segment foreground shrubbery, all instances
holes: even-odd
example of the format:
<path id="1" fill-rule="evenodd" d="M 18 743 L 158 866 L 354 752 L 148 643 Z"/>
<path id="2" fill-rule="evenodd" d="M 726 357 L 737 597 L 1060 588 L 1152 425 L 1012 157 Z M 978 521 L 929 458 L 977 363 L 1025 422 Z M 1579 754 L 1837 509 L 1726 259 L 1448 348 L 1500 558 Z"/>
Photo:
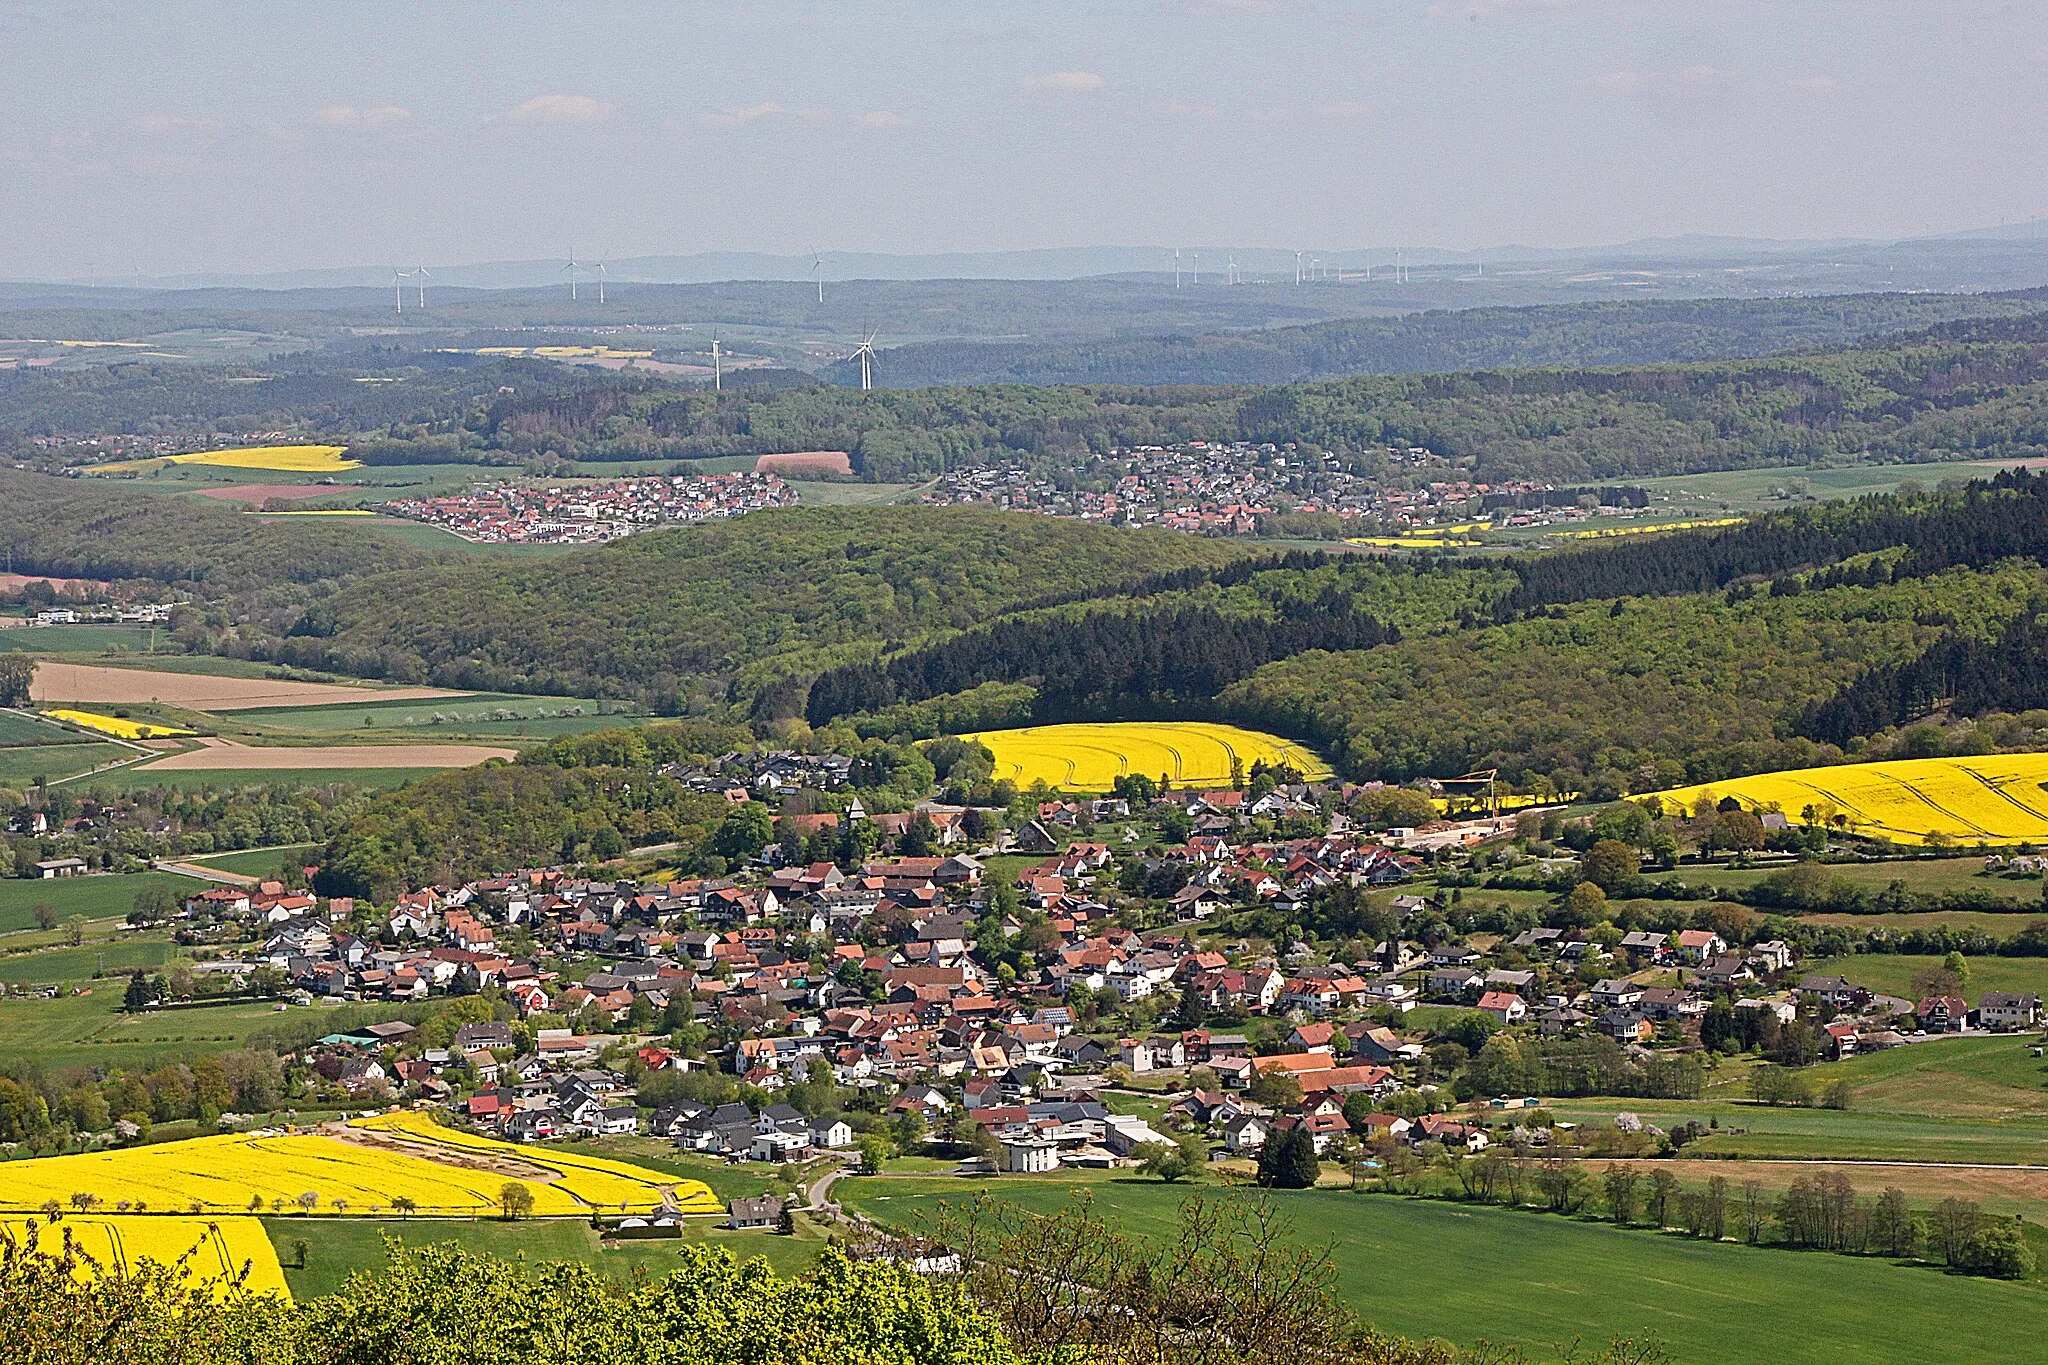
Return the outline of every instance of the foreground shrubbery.
<path id="1" fill-rule="evenodd" d="M 57 1365 L 419 1365 L 756 1365 L 1216 1365 L 1287 1360 L 1308 1365 L 1518 1365 L 1520 1352 L 1387 1338 L 1356 1319 L 1337 1297 L 1329 1253 L 1302 1250 L 1268 1203 L 1190 1199 L 1175 1235 L 1156 1243 L 1133 1240 L 1079 1201 L 1061 1214 L 1044 1218 L 984 1199 L 946 1217 L 939 1245 L 875 1238 L 857 1261 L 835 1245 L 808 1274 L 784 1280 L 758 1260 L 739 1265 L 725 1250 L 685 1244 L 668 1276 L 622 1286 L 586 1264 L 524 1265 L 446 1245 L 414 1250 L 392 1243 L 386 1269 L 353 1275 L 337 1294 L 300 1305 L 184 1277 L 184 1266 L 103 1270 L 45 1232 L 27 1245 L 0 1240 L 0 1334 L 10 1358 Z M 1620 1341 L 1596 1357 L 1566 1352 L 1585 1365 L 1661 1365 L 1667 1358 L 1655 1341 Z"/>

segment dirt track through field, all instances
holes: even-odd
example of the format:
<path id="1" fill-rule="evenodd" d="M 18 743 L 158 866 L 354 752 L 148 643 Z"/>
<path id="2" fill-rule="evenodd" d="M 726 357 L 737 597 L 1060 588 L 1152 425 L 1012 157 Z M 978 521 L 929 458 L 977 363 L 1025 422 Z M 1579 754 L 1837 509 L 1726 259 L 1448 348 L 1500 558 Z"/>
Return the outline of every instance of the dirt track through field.
<path id="1" fill-rule="evenodd" d="M 217 739 L 201 739 L 197 748 L 144 764 L 140 770 L 262 770 L 420 768 L 435 769 L 470 767 L 492 758 L 512 759 L 517 751 L 509 748 L 453 744 L 413 745 L 346 745 L 311 747 L 251 747 Z"/>
<path id="2" fill-rule="evenodd" d="M 37 663 L 31 697 L 38 702 L 122 703 L 155 701 L 201 711 L 222 711 L 277 706 L 338 704 L 452 698 L 469 694 L 428 687 L 381 688 L 217 676 L 51 662 Z"/>

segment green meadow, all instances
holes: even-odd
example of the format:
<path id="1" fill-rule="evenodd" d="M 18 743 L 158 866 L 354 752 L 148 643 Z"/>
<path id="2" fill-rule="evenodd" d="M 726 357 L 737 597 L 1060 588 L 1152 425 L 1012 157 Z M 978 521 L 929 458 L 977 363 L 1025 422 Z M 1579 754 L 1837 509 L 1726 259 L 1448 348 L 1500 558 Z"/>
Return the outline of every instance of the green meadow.
<path id="1" fill-rule="evenodd" d="M 1545 1214 L 1330 1190 L 1272 1194 L 1297 1240 L 1332 1251 L 1340 1290 L 1360 1315 L 1394 1334 L 1519 1347 L 1541 1353 L 1581 1338 L 1590 1346 L 1624 1335 L 1658 1334 L 1685 1365 L 1719 1362 L 1872 1362 L 1995 1359 L 2048 1328 L 2048 1294 L 2036 1286 L 1971 1279 L 1877 1259 L 1713 1243 Z M 956 1201 L 982 1191 L 1038 1212 L 1054 1212 L 1080 1184 L 1069 1180 L 882 1177 L 840 1181 L 834 1197 L 886 1222 L 914 1228 L 944 1200 Z M 1158 1240 L 1170 1233 L 1189 1189 L 1128 1178 L 1088 1184 L 1097 1209 L 1134 1235 Z M 1208 1188 L 1203 1197 L 1253 1197 Z"/>

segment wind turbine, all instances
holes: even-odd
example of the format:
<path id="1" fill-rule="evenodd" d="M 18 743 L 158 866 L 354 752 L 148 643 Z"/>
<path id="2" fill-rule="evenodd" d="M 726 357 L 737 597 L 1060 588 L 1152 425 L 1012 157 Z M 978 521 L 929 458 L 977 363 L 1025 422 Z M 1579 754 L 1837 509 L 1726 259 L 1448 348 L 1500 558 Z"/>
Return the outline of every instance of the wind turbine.
<path id="1" fill-rule="evenodd" d="M 572 248 L 567 262 L 563 268 L 570 276 L 572 301 L 577 300 L 577 271 L 580 267 L 580 263 L 575 259 Z"/>
<path id="2" fill-rule="evenodd" d="M 1233 254 L 1228 257 L 1226 271 L 1226 282 L 1230 285 L 1235 285 L 1241 283 L 1238 267 Z"/>
<path id="3" fill-rule="evenodd" d="M 714 363 L 714 390 L 722 390 L 722 371 L 720 341 L 715 332 L 712 341 L 711 352 Z"/>
<path id="4" fill-rule="evenodd" d="M 608 258 L 608 250 L 595 266 L 600 290 L 599 301 L 602 305 L 605 301 L 606 263 Z"/>
<path id="5" fill-rule="evenodd" d="M 424 265 L 420 263 L 411 274 L 418 282 L 416 286 L 418 307 L 422 310 L 424 309 L 424 280 L 431 277 L 430 273 Z"/>
<path id="6" fill-rule="evenodd" d="M 861 365 L 862 391 L 872 390 L 872 365 L 877 355 L 872 344 L 876 333 L 871 331 L 867 338 L 861 342 L 851 358 L 858 359 Z"/>
<path id="7" fill-rule="evenodd" d="M 822 258 L 814 249 L 812 253 L 813 257 L 813 266 L 811 274 L 816 287 L 817 301 L 821 306 L 824 301 L 823 288 L 821 272 Z"/>
<path id="8" fill-rule="evenodd" d="M 1199 288 L 1199 250 L 1193 250 L 1191 258 L 1192 286 Z"/>
<path id="9" fill-rule="evenodd" d="M 403 307 L 402 298 L 403 280 L 407 277 L 405 273 L 394 267 L 393 272 L 395 303 L 396 312 L 402 314 Z"/>
<path id="10" fill-rule="evenodd" d="M 1174 258 L 1174 287 L 1177 291 L 1181 286 L 1180 248 L 1176 247 L 1173 252 Z"/>
<path id="11" fill-rule="evenodd" d="M 1295 253 L 1294 283 L 1299 286 L 1302 282 L 1302 263 L 1305 253 L 1298 250 Z"/>

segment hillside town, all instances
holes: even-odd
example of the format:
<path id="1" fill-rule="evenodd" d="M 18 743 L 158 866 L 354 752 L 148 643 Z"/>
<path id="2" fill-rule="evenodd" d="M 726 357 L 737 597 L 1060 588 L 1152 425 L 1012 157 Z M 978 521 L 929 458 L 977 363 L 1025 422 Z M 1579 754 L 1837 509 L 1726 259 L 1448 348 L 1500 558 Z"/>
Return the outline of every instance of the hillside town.
<path id="1" fill-rule="evenodd" d="M 795 505 L 800 499 L 794 487 L 774 475 L 738 471 L 724 474 L 621 478 L 590 483 L 533 485 L 507 483 L 439 497 L 391 500 L 380 509 L 392 515 L 436 525 L 471 542 L 525 544 L 600 544 L 647 529 L 722 519 L 766 508 Z"/>

